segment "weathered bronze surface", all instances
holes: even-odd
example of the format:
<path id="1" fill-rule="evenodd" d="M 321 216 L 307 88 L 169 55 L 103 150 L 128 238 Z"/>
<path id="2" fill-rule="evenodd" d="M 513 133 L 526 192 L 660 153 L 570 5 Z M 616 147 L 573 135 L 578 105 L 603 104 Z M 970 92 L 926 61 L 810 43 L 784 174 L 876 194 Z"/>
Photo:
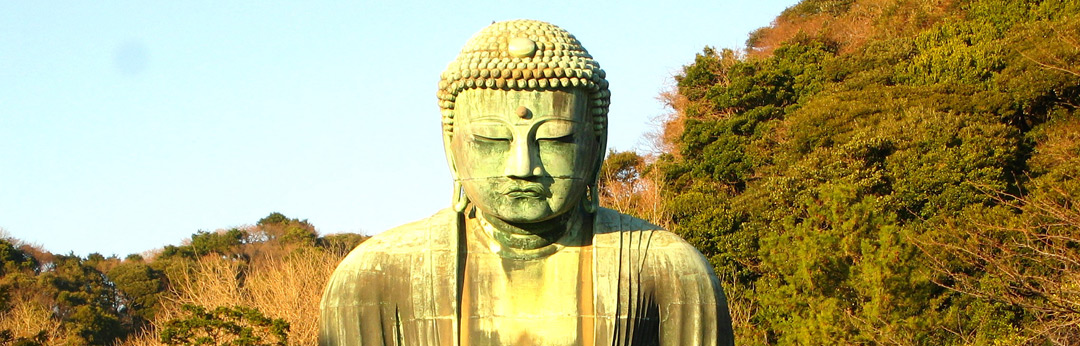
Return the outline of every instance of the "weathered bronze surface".
<path id="1" fill-rule="evenodd" d="M 429 218 L 386 231 L 361 244 L 344 259 L 330 279 L 322 301 L 320 346 L 364 345 L 731 345 L 733 341 L 725 298 L 714 272 L 700 253 L 679 237 L 645 221 L 597 206 L 597 177 L 606 144 L 608 91 L 604 72 L 571 34 L 551 24 L 527 20 L 496 23 L 476 34 L 443 74 L 438 93 L 443 114 L 444 144 L 455 182 L 452 207 Z"/>

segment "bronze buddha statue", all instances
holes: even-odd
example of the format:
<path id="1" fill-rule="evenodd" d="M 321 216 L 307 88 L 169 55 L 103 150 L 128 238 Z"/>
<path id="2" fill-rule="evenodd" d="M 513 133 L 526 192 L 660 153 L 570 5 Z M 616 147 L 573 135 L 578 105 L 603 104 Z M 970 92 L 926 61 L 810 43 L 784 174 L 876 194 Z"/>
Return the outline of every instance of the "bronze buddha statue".
<path id="1" fill-rule="evenodd" d="M 322 301 L 320 346 L 364 345 L 732 345 L 733 339 L 725 298 L 712 268 L 699 252 L 676 235 L 648 222 L 598 206 L 597 180 L 606 145 L 609 92 L 605 74 L 572 34 L 554 25 L 529 19 L 495 23 L 476 34 L 442 75 L 437 94 L 442 111 L 444 146 L 455 181 L 452 206 L 429 218 L 391 229 L 361 244 L 344 259 L 330 279 Z"/>

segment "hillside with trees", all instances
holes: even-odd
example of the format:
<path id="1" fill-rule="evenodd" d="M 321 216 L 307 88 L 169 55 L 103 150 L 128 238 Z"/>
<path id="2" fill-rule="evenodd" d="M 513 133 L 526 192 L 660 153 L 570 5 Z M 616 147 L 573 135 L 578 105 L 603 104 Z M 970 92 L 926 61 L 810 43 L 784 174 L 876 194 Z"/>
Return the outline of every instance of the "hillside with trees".
<path id="1" fill-rule="evenodd" d="M 674 110 L 658 136 L 663 153 L 652 160 L 623 153 L 623 167 L 638 167 L 629 182 L 658 190 L 662 205 L 625 203 L 626 211 L 649 217 L 684 236 L 710 259 L 730 296 L 738 345 L 831 345 L 844 344 L 951 345 L 1080 344 L 1080 210 L 1078 206 L 1080 162 L 1080 3 L 1073 1 L 1007 1 L 807 0 L 785 11 L 772 25 L 752 33 L 744 51 L 707 48 L 676 77 L 677 87 L 665 97 Z"/>
<path id="2" fill-rule="evenodd" d="M 345 254 L 367 237 L 355 234 L 319 235 L 308 221 L 289 218 L 279 213 L 272 213 L 251 226 L 210 232 L 199 231 L 181 245 L 170 245 L 144 255 L 132 254 L 123 259 L 92 254 L 84 258 L 73 255 L 55 255 L 6 236 L 0 237 L 0 345 L 22 346 L 55 345 L 314 345 L 319 300 L 327 278 Z"/>
<path id="3" fill-rule="evenodd" d="M 771 25 L 753 32 L 743 50 L 706 48 L 677 76 L 675 88 L 662 96 L 673 110 L 657 131 L 657 153 L 613 152 L 607 157 L 601 179 L 603 204 L 650 220 L 684 236 L 711 261 L 728 294 L 738 345 L 1080 345 L 1080 157 L 1080 1 L 928 0 L 806 0 L 782 13 Z M 52 254 L 10 238 L 0 239 L 0 345 L 182 345 L 186 344 L 313 345 L 318 297 L 334 265 L 364 237 L 351 234 L 320 236 L 309 222 L 274 213 L 248 227 L 196 233 L 184 244 L 125 258 Z"/>

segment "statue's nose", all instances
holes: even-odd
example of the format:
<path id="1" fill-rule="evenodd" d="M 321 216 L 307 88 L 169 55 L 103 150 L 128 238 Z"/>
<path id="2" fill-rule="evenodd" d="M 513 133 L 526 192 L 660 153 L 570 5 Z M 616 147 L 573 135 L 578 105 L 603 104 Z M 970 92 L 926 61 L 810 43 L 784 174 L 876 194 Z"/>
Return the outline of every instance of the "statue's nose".
<path id="1" fill-rule="evenodd" d="M 525 140 L 514 140 L 512 143 L 512 149 L 506 163 L 505 172 L 507 177 L 526 178 L 540 175 L 542 170 L 538 165 L 539 161 L 531 147 L 529 141 Z"/>

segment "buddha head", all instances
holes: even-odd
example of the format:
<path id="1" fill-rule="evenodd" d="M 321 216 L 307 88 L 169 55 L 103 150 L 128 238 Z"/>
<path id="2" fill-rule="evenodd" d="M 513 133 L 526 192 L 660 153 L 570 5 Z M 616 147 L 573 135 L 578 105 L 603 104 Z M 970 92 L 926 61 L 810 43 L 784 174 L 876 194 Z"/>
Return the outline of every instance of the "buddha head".
<path id="1" fill-rule="evenodd" d="M 492 24 L 473 36 L 442 75 L 437 94 L 442 114 L 444 147 L 455 182 L 454 206 L 461 213 L 471 201 L 483 214 L 508 222 L 525 224 L 548 221 L 580 207 L 587 212 L 595 212 L 597 205 L 596 184 L 606 145 L 608 107 L 610 94 L 604 72 L 572 34 L 550 23 L 528 20 L 517 20 Z"/>

